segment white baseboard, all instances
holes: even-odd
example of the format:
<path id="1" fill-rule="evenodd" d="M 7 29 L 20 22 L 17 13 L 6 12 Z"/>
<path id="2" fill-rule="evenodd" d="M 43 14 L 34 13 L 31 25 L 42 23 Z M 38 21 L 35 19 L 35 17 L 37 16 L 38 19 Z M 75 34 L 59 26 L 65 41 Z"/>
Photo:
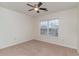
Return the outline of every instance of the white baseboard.
<path id="1" fill-rule="evenodd" d="M 65 45 L 55 42 L 48 41 L 44 40 L 39 40 L 39 39 L 37 40 L 45 42 L 58 45 L 70 48 L 78 50 L 77 49 L 76 47 L 72 47 L 67 45 Z"/>
<path id="2" fill-rule="evenodd" d="M 26 40 L 15 42 L 11 43 L 13 44 L 8 44 L 4 45 L 1 47 L 0 48 L 1 49 L 2 49 L 12 46 L 19 44 L 32 40 L 31 38 L 30 40 Z"/>

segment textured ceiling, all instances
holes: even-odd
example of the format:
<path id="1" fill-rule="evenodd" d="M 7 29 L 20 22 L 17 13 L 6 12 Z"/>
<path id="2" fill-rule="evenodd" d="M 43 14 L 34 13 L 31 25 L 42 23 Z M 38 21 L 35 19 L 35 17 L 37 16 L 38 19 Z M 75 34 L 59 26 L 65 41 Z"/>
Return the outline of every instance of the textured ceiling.
<path id="1" fill-rule="evenodd" d="M 43 5 L 40 7 L 44 7 L 48 9 L 48 11 L 40 11 L 40 13 L 39 14 L 34 11 L 27 11 L 32 8 L 26 5 L 28 3 L 34 5 L 34 4 L 38 4 L 38 2 L 0 2 L 0 6 L 10 9 L 23 13 L 31 16 L 37 16 L 35 17 L 42 15 L 46 15 L 46 14 L 55 12 L 60 11 L 65 9 L 72 8 L 77 6 L 77 2 L 43 2 Z"/>

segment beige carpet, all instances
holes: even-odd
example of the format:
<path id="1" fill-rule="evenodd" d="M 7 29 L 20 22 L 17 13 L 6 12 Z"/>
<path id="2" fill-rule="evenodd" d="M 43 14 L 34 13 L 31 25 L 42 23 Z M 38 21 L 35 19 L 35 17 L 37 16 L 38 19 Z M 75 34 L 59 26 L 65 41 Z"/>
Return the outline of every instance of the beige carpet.
<path id="1" fill-rule="evenodd" d="M 33 40 L 20 44 L 10 47 L 0 50 L 0 55 L 3 56 L 77 56 L 78 54 L 76 50 L 74 49 L 64 47 L 53 44 L 50 44 L 48 43 L 35 40 Z"/>

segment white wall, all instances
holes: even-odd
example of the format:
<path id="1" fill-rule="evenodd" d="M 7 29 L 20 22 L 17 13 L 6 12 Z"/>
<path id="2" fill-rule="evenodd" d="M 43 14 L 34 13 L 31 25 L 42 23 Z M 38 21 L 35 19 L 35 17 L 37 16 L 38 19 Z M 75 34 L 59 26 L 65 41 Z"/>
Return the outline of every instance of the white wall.
<path id="1" fill-rule="evenodd" d="M 77 25 L 77 40 L 78 38 L 77 42 L 78 52 L 79 54 L 79 3 L 78 6 L 78 11 L 77 16 L 78 14 Z"/>
<path id="2" fill-rule="evenodd" d="M 21 43 L 26 41 L 31 40 L 33 35 L 32 36 L 33 32 L 32 34 L 33 30 L 32 32 L 33 27 L 32 26 L 33 20 L 31 19 L 34 19 L 26 15 L 19 13 L 15 11 L 10 10 L 2 7 L 0 7 L 0 49 L 3 48 L 16 44 Z"/>
<path id="3" fill-rule="evenodd" d="M 58 12 L 50 14 L 43 16 L 38 17 L 40 18 L 35 18 L 39 20 L 36 20 L 35 27 L 36 28 L 35 33 L 36 33 L 35 37 L 38 41 L 39 40 L 47 42 L 56 44 L 61 45 L 67 47 L 73 48 L 77 49 L 77 8 L 74 8 L 70 9 Z M 59 25 L 60 23 L 59 28 L 59 37 L 57 38 L 50 38 L 45 36 L 41 36 L 40 34 L 40 30 L 38 29 L 40 29 L 39 24 L 40 20 L 45 20 L 53 18 L 54 17 L 58 17 L 59 19 Z"/>

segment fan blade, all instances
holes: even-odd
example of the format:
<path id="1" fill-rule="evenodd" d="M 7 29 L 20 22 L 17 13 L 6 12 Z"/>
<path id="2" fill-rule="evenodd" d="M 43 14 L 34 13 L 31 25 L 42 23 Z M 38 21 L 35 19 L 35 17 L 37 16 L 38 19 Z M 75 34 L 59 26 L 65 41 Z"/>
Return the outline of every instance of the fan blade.
<path id="1" fill-rule="evenodd" d="M 33 9 L 29 9 L 31 10 L 27 10 L 30 11 L 35 10 Z"/>
<path id="2" fill-rule="evenodd" d="M 35 3 L 34 8 L 36 8 L 36 4 Z"/>
<path id="3" fill-rule="evenodd" d="M 39 2 L 38 5 L 39 8 L 42 4 L 42 2 Z"/>
<path id="4" fill-rule="evenodd" d="M 48 11 L 47 8 L 40 8 L 38 9 Z"/>
<path id="5" fill-rule="evenodd" d="M 27 4 L 28 6 L 33 7 L 35 7 L 29 4 Z"/>
<path id="6" fill-rule="evenodd" d="M 39 13 L 39 11 L 36 12 Z"/>

